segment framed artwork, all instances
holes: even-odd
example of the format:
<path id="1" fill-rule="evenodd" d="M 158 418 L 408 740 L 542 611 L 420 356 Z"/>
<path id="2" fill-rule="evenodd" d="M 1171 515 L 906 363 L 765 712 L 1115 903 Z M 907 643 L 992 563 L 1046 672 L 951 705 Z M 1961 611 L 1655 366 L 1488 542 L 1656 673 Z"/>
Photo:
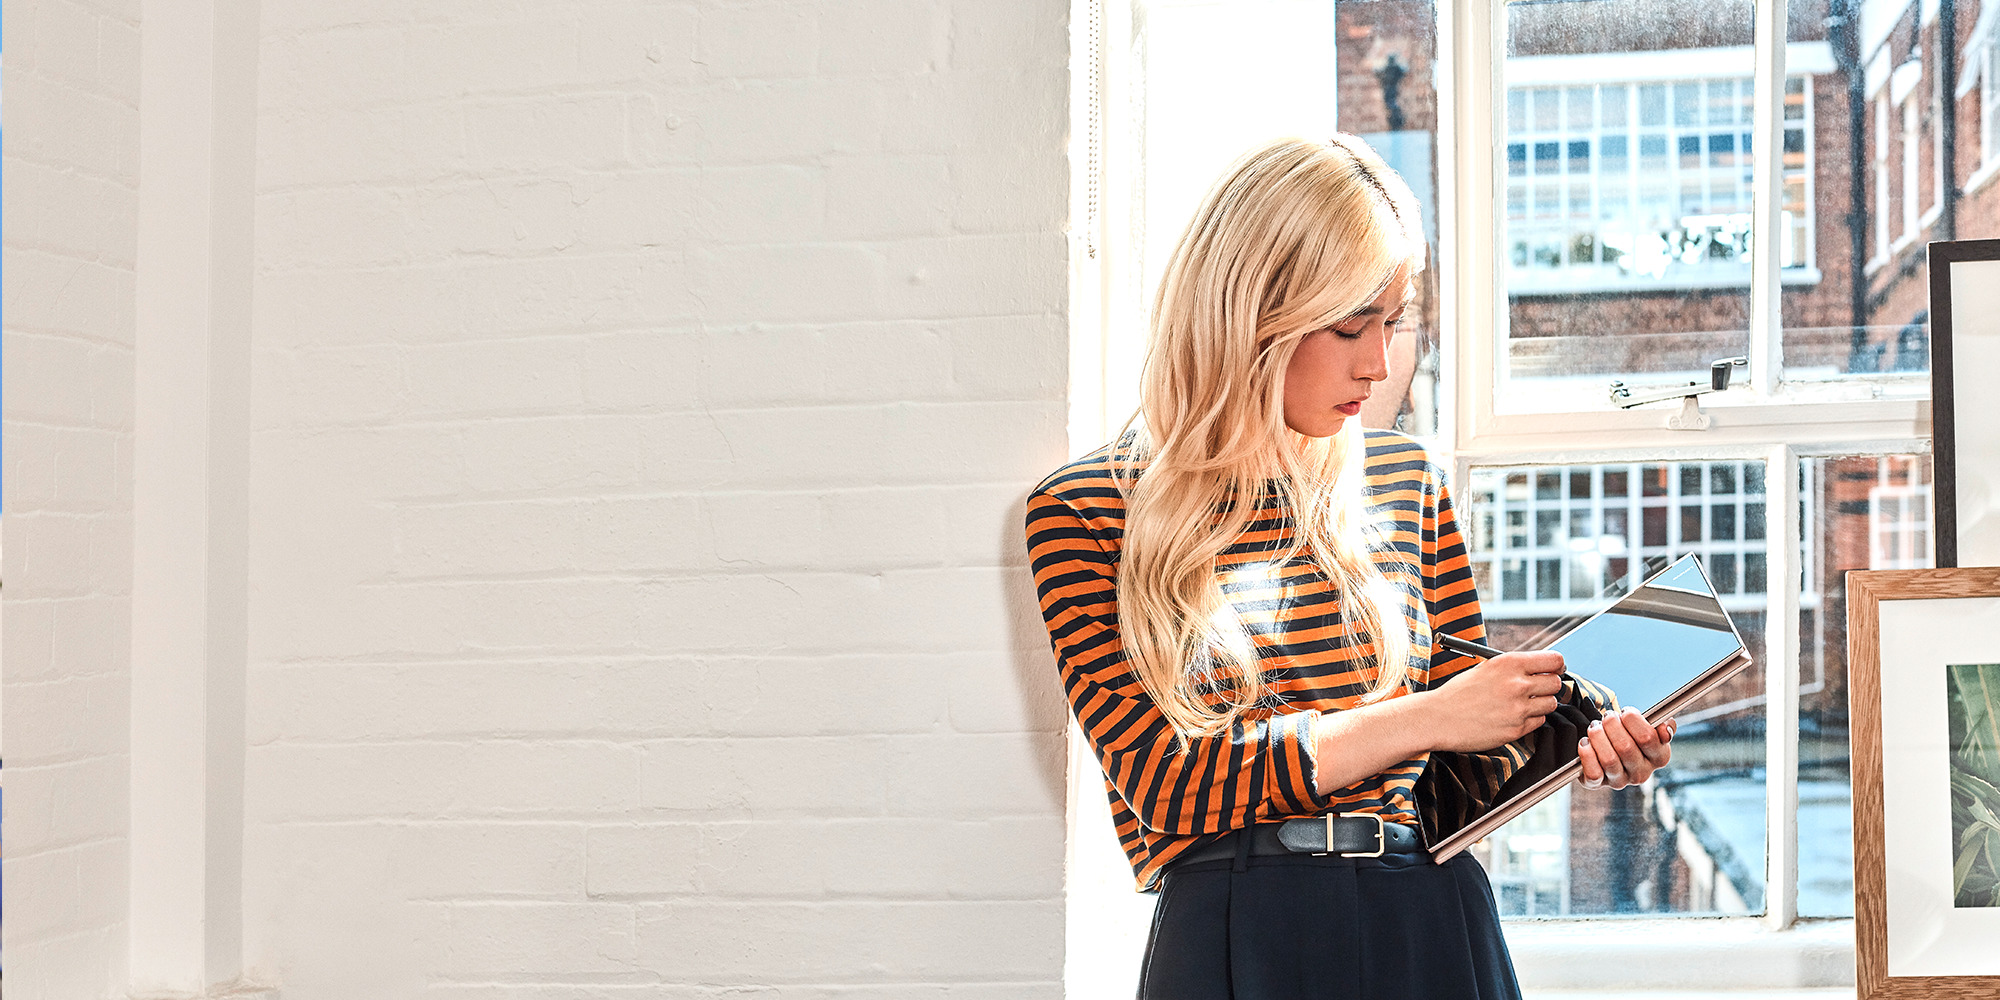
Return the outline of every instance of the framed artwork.
<path id="1" fill-rule="evenodd" d="M 1930 293 L 1929 321 L 1933 391 L 1934 479 L 1933 483 L 1935 566 L 2000 566 L 2000 392 L 1984 381 L 2000 371 L 2000 239 L 1932 242 L 1928 246 Z"/>
<path id="2" fill-rule="evenodd" d="M 1855 863 L 1857 1000 L 2000 1000 L 2000 791 L 2000 640 L 2000 567 L 1849 572 L 1847 578 Z"/>

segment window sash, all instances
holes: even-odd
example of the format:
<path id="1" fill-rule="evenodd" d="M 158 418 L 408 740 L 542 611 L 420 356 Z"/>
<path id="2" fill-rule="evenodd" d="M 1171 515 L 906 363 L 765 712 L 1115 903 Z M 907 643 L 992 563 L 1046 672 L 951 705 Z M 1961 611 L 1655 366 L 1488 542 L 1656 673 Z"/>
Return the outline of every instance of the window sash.
<path id="1" fill-rule="evenodd" d="M 1564 402 L 1554 393 L 1537 393 L 1531 401 L 1503 392 L 1506 345 L 1484 332 L 1503 328 L 1508 303 L 1500 269 L 1509 263 L 1501 241 L 1508 188 L 1503 4 L 1497 0 L 1449 0 L 1440 6 L 1442 43 L 1453 55 L 1439 65 L 1440 115 L 1439 153 L 1443 324 L 1454 343 L 1445 361 L 1444 380 L 1461 388 L 1445 416 L 1451 445 L 1498 452 L 1555 448 L 1591 448 L 1612 440 L 1667 449 L 1786 440 L 1807 443 L 1915 436 L 1927 382 L 1923 377 L 1883 376 L 1818 383 L 1783 383 L 1780 296 L 1785 279 L 1780 254 L 1769 249 L 1752 256 L 1749 371 L 1741 389 L 1703 399 L 1703 408 L 1727 415 L 1703 433 L 1667 429 L 1668 407 L 1606 410 L 1606 395 L 1589 385 Z M 1782 2 L 1760 1 L 1752 64 L 1753 106 L 1752 147 L 1772 152 L 1752 164 L 1752 208 L 1758 232 L 1786 234 L 1783 150 L 1785 81 Z M 1758 240 L 1767 249 L 1788 241 Z M 1562 413 L 1560 429 L 1547 418 Z"/>

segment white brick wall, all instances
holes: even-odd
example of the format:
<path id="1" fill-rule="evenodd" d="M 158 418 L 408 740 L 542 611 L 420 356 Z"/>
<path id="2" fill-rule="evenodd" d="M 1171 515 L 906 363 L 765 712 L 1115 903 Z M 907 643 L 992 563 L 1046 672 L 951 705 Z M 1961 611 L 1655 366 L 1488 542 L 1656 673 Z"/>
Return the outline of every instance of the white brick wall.
<path id="1" fill-rule="evenodd" d="M 5 852 L 7 989 L 19 998 L 102 998 L 122 989 L 125 963 L 128 754 L 133 310 L 138 134 L 138 13 L 136 0 L 40 0 L 5 5 L 5 89 L 9 113 L 4 152 L 5 395 L 4 473 L 4 662 Z"/>
<path id="2" fill-rule="evenodd" d="M 469 1000 L 758 997 L 996 1000 L 1060 995 L 1063 718 L 1020 551 L 1018 510 L 1028 486 L 1065 457 L 1066 3 L 965 0 L 727 3 L 264 0 L 260 108 L 245 920 L 249 968 L 293 1000 L 428 996 Z M 47 463 L 55 444 L 8 454 Z"/>

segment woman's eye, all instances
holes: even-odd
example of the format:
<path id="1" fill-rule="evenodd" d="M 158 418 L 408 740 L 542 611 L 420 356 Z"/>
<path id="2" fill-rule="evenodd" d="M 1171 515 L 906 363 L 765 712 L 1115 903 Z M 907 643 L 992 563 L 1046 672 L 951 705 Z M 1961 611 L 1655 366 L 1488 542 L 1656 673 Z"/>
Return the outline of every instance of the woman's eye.
<path id="1" fill-rule="evenodd" d="M 1361 335 L 1360 330 L 1351 331 L 1338 329 L 1336 328 L 1331 331 L 1341 338 L 1349 340 L 1359 339 Z"/>

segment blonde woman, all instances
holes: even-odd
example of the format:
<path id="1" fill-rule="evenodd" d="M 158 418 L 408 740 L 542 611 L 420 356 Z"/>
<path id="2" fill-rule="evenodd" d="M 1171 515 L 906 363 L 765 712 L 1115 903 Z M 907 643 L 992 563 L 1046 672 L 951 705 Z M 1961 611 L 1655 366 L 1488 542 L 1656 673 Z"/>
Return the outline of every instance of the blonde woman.
<path id="1" fill-rule="evenodd" d="M 1518 998 L 1487 878 L 1469 854 L 1435 865 L 1424 851 L 1414 790 L 1433 750 L 1479 754 L 1495 786 L 1528 759 L 1523 740 L 1564 702 L 1603 716 L 1580 743 L 1586 785 L 1617 787 L 1644 780 L 1670 758 L 1671 721 L 1655 726 L 1562 675 L 1559 654 L 1527 651 L 1476 662 L 1438 648 L 1438 633 L 1483 639 L 1481 612 L 1443 476 L 1414 441 L 1387 431 L 1363 431 L 1357 417 L 1374 384 L 1388 378 L 1387 351 L 1426 258 L 1417 205 L 1406 185 L 1356 138 L 1278 141 L 1246 155 L 1213 189 L 1179 241 L 1158 292 L 1139 411 L 1118 439 L 1047 477 L 1027 502 L 1027 537 L 1041 604 L 1068 698 L 1103 767 L 1119 836 L 1142 890 L 1161 893 L 1139 987 L 1145 1000 L 1283 1000 L 1327 997 Z"/>

